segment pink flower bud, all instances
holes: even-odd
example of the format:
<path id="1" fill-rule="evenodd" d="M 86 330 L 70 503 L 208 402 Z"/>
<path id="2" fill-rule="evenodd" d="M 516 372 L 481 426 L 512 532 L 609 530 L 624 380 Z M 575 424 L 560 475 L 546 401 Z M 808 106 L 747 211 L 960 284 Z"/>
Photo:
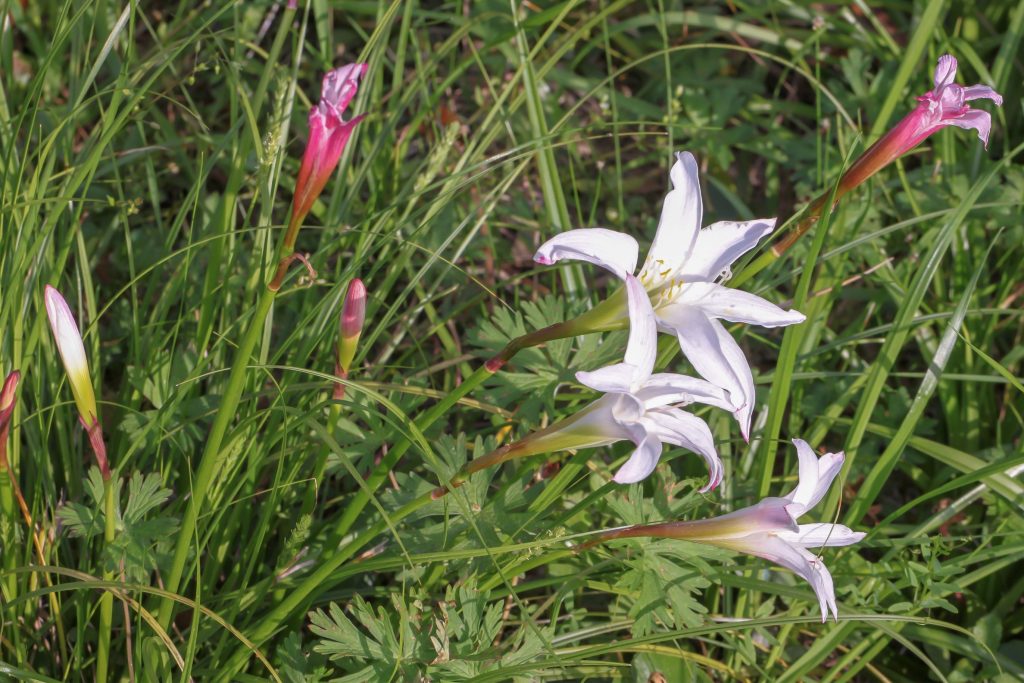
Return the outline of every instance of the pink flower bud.
<path id="1" fill-rule="evenodd" d="M 341 116 L 358 90 L 360 78 L 367 72 L 368 64 L 357 63 L 344 66 L 326 74 L 323 80 L 320 102 L 311 110 L 309 117 L 309 138 L 296 182 L 291 223 L 295 225 L 300 224 L 311 208 L 335 169 L 351 134 L 363 116 L 357 116 L 346 122 Z"/>
<path id="2" fill-rule="evenodd" d="M 339 340 L 337 350 L 337 367 L 336 371 L 338 375 L 346 378 L 355 355 L 365 318 L 367 289 L 361 279 L 355 278 L 349 284 L 345 297 L 339 324 Z"/>
<path id="3" fill-rule="evenodd" d="M 20 372 L 16 370 L 9 373 L 0 392 L 0 438 L 6 437 L 6 430 L 9 424 L 10 419 L 14 409 L 17 386 L 20 379 Z"/>

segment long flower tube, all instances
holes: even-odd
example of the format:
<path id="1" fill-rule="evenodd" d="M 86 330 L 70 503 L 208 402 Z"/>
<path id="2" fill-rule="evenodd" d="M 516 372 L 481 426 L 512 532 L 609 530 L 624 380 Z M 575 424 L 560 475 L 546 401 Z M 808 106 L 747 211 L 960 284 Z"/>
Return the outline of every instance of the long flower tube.
<path id="1" fill-rule="evenodd" d="M 753 376 L 744 353 L 719 320 L 777 327 L 800 323 L 806 318 L 800 312 L 784 310 L 758 296 L 723 286 L 722 281 L 729 277 L 731 265 L 774 229 L 775 219 L 764 219 L 742 222 L 720 222 L 701 229 L 702 205 L 696 160 L 689 152 L 678 153 L 670 174 L 673 190 L 666 195 L 657 232 L 638 277 L 652 301 L 659 329 L 675 335 L 683 353 L 701 376 L 726 391 L 744 438 L 748 439 L 755 398 Z M 603 267 L 622 279 L 636 269 L 639 247 L 633 236 L 600 227 L 565 231 L 542 244 L 534 258 L 540 264 L 552 264 L 564 259 L 582 260 Z M 601 311 L 611 323 L 627 314 L 614 295 L 607 306 L 597 306 L 588 315 Z"/>
<path id="2" fill-rule="evenodd" d="M 603 533 L 596 539 L 585 544 L 582 548 L 615 539 L 644 537 L 671 538 L 706 544 L 762 558 L 791 570 L 809 583 L 817 596 L 823 623 L 830 610 L 834 618 L 838 617 L 833 580 L 831 575 L 818 555 L 810 552 L 808 548 L 847 546 L 859 541 L 866 535 L 839 524 L 827 523 L 798 524 L 796 520 L 819 503 L 842 467 L 844 453 L 828 453 L 818 458 L 805 440 L 793 439 L 799 461 L 799 480 L 795 489 L 783 497 L 768 497 L 751 506 L 720 516 L 703 520 L 668 522 L 613 529 Z"/>
<path id="3" fill-rule="evenodd" d="M 788 234 L 748 266 L 737 280 L 738 284 L 744 282 L 778 258 L 814 225 L 831 198 L 835 202 L 886 166 L 913 149 L 934 133 L 949 126 L 975 130 L 980 141 L 987 148 L 991 127 L 991 115 L 986 111 L 972 108 L 967 102 L 980 99 L 990 99 L 997 107 L 1002 105 L 1002 96 L 992 88 L 984 85 L 961 86 L 955 83 L 957 60 L 951 55 L 946 54 L 939 58 L 933 76 L 933 89 L 918 97 L 916 107 L 865 151 L 841 177 L 834 192 L 826 192 L 811 203 L 798 223 Z"/>
<path id="4" fill-rule="evenodd" d="M 637 278 L 628 273 L 625 277 L 630 325 L 630 332 L 623 362 L 590 372 L 578 372 L 576 376 L 583 385 L 604 393 L 601 397 L 573 415 L 470 462 L 450 483 L 450 487 L 458 487 L 470 474 L 512 459 L 561 450 L 599 447 L 628 439 L 636 445 L 635 451 L 613 478 L 617 483 L 634 483 L 645 478 L 654 470 L 666 442 L 696 452 L 706 463 L 710 475 L 702 491 L 713 489 L 722 481 L 723 469 L 710 430 L 703 420 L 682 410 L 679 406 L 699 402 L 728 409 L 732 408 L 723 390 L 704 380 L 668 373 L 653 373 L 657 348 L 656 318 L 649 297 Z M 439 498 L 449 489 L 439 488 L 436 493 Z"/>

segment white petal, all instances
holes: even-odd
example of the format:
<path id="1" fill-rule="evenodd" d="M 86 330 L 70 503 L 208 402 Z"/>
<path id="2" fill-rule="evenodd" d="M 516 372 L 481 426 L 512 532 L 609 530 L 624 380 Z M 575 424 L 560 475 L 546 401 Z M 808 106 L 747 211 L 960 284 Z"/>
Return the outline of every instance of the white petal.
<path id="1" fill-rule="evenodd" d="M 696 402 L 721 408 L 732 412 L 733 408 L 724 389 L 702 379 L 673 373 L 654 373 L 634 394 L 648 409 L 677 404 L 687 404 Z"/>
<path id="2" fill-rule="evenodd" d="M 579 371 L 575 375 L 578 381 L 588 387 L 601 392 L 629 392 L 634 378 L 637 372 L 636 367 L 626 363 L 619 363 L 614 365 L 604 367 L 594 371 Z"/>
<path id="3" fill-rule="evenodd" d="M 818 599 L 823 623 L 827 618 L 829 608 L 834 616 L 838 617 L 832 577 L 823 563 L 816 555 L 801 547 L 791 545 L 773 534 L 757 534 L 750 537 L 729 542 L 732 547 L 737 547 L 741 542 L 745 542 L 747 547 L 741 551 L 766 559 L 789 569 L 809 582 Z"/>
<path id="4" fill-rule="evenodd" d="M 47 285 L 44 290 L 44 302 L 52 333 L 64 366 L 74 398 L 82 420 L 90 425 L 98 419 L 98 412 L 83 343 L 79 330 L 73 315 L 63 296 L 52 286 Z"/>
<path id="5" fill-rule="evenodd" d="M 771 218 L 740 222 L 731 222 L 727 221 L 715 223 L 701 230 L 697 235 L 692 252 L 676 276 L 688 282 L 703 281 L 714 281 L 740 257 L 755 247 L 760 239 L 773 231 L 777 219 Z"/>
<path id="6" fill-rule="evenodd" d="M 724 468 L 716 449 L 711 431 L 705 421 L 693 415 L 676 408 L 664 408 L 647 412 L 645 423 L 650 424 L 649 431 L 655 433 L 662 441 L 685 448 L 701 456 L 708 468 L 709 476 L 707 484 L 699 490 L 703 493 L 714 489 L 721 483 L 724 473 Z"/>
<path id="7" fill-rule="evenodd" d="M 676 154 L 677 159 L 671 170 L 670 175 L 674 189 L 666 195 L 657 231 L 640 276 L 649 289 L 656 288 L 670 279 L 686 261 L 692 251 L 702 220 L 702 202 L 699 184 L 697 163 L 692 154 L 684 152 Z"/>
<path id="8" fill-rule="evenodd" d="M 796 517 L 816 506 L 827 492 L 832 482 L 841 469 L 845 457 L 843 452 L 835 453 L 828 453 L 818 458 L 811 447 L 804 441 L 800 439 L 793 439 L 793 443 L 797 450 L 799 466 L 799 478 L 797 486 L 791 493 L 784 497 L 798 505 L 801 511 L 794 511 Z"/>
<path id="9" fill-rule="evenodd" d="M 629 459 L 618 471 L 614 477 L 614 481 L 621 484 L 625 484 L 639 482 L 651 474 L 655 468 L 662 452 L 662 445 L 659 439 L 651 434 L 647 434 L 637 445 L 636 449 Z"/>
<path id="10" fill-rule="evenodd" d="M 827 523 L 801 524 L 797 532 L 787 531 L 776 532 L 778 536 L 789 543 L 808 548 L 848 546 L 858 542 L 867 535 L 863 532 L 855 532 L 844 525 Z"/>
<path id="11" fill-rule="evenodd" d="M 545 265 L 550 265 L 563 259 L 574 259 L 592 263 L 608 270 L 624 279 L 627 273 L 631 273 L 635 270 L 638 257 L 638 245 L 634 238 L 623 233 L 601 228 L 585 228 L 566 231 L 550 239 L 539 248 L 534 257 L 535 262 Z"/>
<path id="12" fill-rule="evenodd" d="M 659 309 L 659 320 L 675 331 L 682 351 L 700 375 L 713 384 L 726 390 L 744 439 L 749 440 L 749 431 L 755 396 L 751 370 L 737 343 L 718 321 L 708 318 L 700 309 L 679 304 L 670 304 Z"/>
<path id="13" fill-rule="evenodd" d="M 647 292 L 636 277 L 630 274 L 625 277 L 630 326 L 630 331 L 624 361 L 638 368 L 634 380 L 637 384 L 645 380 L 652 374 L 657 354 L 657 320 Z"/>
<path id="14" fill-rule="evenodd" d="M 634 275 L 628 273 L 625 277 L 630 330 L 623 362 L 589 372 L 579 372 L 575 375 L 581 383 L 598 391 L 611 392 L 632 392 L 639 388 L 652 373 L 657 354 L 657 327 L 656 318 L 648 294 Z"/>
<path id="15" fill-rule="evenodd" d="M 749 323 L 771 328 L 800 323 L 805 320 L 805 315 L 795 310 L 787 311 L 754 294 L 708 282 L 684 283 L 675 301 L 679 303 L 699 307 L 709 317 L 720 318 L 733 322 Z"/>

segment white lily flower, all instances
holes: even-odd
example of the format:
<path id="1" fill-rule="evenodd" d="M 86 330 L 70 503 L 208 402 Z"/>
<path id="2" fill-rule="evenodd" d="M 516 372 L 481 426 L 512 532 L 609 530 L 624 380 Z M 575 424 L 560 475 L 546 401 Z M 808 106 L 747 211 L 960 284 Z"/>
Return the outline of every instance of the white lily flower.
<path id="1" fill-rule="evenodd" d="M 807 548 L 846 546 L 859 541 L 866 535 L 839 524 L 827 523 L 798 524 L 797 519 L 819 503 L 842 467 L 844 453 L 829 453 L 818 458 L 806 441 L 794 439 L 799 461 L 799 479 L 796 489 L 781 498 L 768 497 L 753 505 L 721 516 L 703 520 L 675 522 L 627 527 L 603 533 L 598 541 L 629 537 L 667 537 L 708 544 L 763 558 L 789 569 L 809 582 L 819 601 L 823 623 L 829 611 L 838 618 L 833 581 L 830 573 L 818 556 Z"/>
<path id="2" fill-rule="evenodd" d="M 62 295 L 54 288 L 47 284 L 44 296 L 45 306 L 53 336 L 66 371 L 72 391 L 82 422 L 88 427 L 97 422 L 98 415 L 92 382 L 89 373 L 88 364 L 80 332 L 71 311 Z"/>
<path id="3" fill-rule="evenodd" d="M 674 189 L 666 195 L 657 233 L 638 277 L 651 298 L 659 329 L 676 335 L 683 353 L 700 375 L 726 391 L 744 437 L 748 439 L 754 400 L 753 374 L 739 346 L 719 320 L 775 327 L 801 323 L 806 317 L 795 310 L 786 311 L 756 295 L 722 286 L 721 280 L 729 275 L 729 267 L 775 228 L 775 218 L 740 222 L 719 222 L 701 229 L 702 205 L 696 160 L 689 152 L 678 153 L 670 174 Z M 534 257 L 538 263 L 550 265 L 563 259 L 584 260 L 607 269 L 622 279 L 635 270 L 640 247 L 632 236 L 602 228 L 568 230 L 543 243 Z"/>
<path id="4" fill-rule="evenodd" d="M 654 470 L 666 443 L 686 448 L 700 455 L 709 469 L 709 479 L 702 492 L 712 489 L 720 483 L 723 475 L 723 466 L 715 448 L 712 434 L 705 421 L 677 407 L 696 402 L 727 408 L 731 405 L 722 389 L 702 379 L 667 373 L 653 373 L 657 347 L 656 321 L 649 297 L 637 278 L 627 272 L 625 278 L 630 324 L 630 330 L 624 362 L 589 372 L 578 372 L 577 379 L 585 385 L 605 394 L 573 415 L 469 463 L 462 473 L 452 480 L 451 486 L 459 486 L 469 474 L 510 459 L 560 450 L 598 447 L 624 440 L 631 440 L 638 448 L 614 476 L 617 483 L 631 483 L 641 481 Z"/>

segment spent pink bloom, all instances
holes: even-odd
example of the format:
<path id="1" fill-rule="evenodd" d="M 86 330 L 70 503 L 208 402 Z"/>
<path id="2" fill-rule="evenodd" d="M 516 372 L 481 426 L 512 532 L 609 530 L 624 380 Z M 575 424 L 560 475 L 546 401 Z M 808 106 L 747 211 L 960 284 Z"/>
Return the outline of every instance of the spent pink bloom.
<path id="1" fill-rule="evenodd" d="M 333 173 L 350 136 L 358 123 L 363 119 L 363 114 L 346 121 L 342 115 L 357 92 L 360 78 L 365 75 L 368 65 L 363 62 L 344 66 L 327 73 L 323 79 L 320 102 L 311 110 L 309 117 L 309 138 L 296 182 L 291 222 L 293 226 L 302 222 Z"/>
<path id="2" fill-rule="evenodd" d="M 839 524 L 827 523 L 798 524 L 797 519 L 814 507 L 822 500 L 843 465 L 844 453 L 828 453 L 818 458 L 806 441 L 794 439 L 799 461 L 799 475 L 797 487 L 786 496 L 766 498 L 753 505 L 711 519 L 659 523 L 609 530 L 585 546 L 617 538 L 648 537 L 666 537 L 711 545 L 762 558 L 789 569 L 806 580 L 815 592 L 824 622 L 829 611 L 837 618 L 838 614 L 832 577 L 819 556 L 807 548 L 846 546 L 859 541 L 866 535 Z"/>
<path id="3" fill-rule="evenodd" d="M 852 165 L 841 181 L 838 192 L 839 196 L 855 187 L 879 170 L 912 149 L 936 131 L 949 126 L 976 130 L 979 138 L 987 148 L 991 125 L 991 115 L 986 111 L 972 108 L 967 102 L 979 99 L 990 99 L 999 107 L 1002 103 L 1002 96 L 993 89 L 984 85 L 961 86 L 955 83 L 957 60 L 948 54 L 939 58 L 934 74 L 934 88 L 918 98 L 918 105 L 893 128 L 877 141 Z"/>

